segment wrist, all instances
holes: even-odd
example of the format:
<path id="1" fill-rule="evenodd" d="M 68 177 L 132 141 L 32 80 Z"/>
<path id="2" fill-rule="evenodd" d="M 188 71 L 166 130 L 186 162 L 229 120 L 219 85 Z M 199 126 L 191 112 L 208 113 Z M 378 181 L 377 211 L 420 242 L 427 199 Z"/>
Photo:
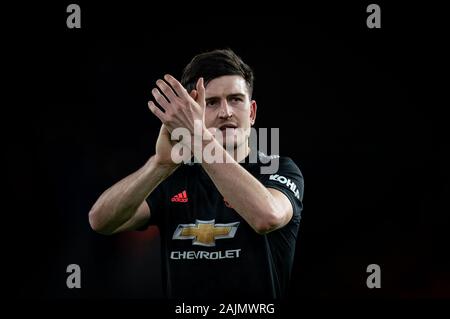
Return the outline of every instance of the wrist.
<path id="1" fill-rule="evenodd" d="M 167 159 L 162 159 L 158 154 L 154 154 L 150 159 L 148 163 L 150 167 L 160 170 L 163 172 L 167 172 L 169 174 L 181 165 L 177 164 L 171 161 L 167 161 Z"/>

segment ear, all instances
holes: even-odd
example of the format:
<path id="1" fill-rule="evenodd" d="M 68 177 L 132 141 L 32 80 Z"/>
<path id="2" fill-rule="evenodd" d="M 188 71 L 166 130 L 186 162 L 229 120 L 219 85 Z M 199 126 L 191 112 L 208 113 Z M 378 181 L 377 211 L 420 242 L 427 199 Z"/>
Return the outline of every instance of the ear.
<path id="1" fill-rule="evenodd" d="M 256 120 L 257 106 L 257 104 L 255 100 L 252 100 L 250 104 L 250 120 L 251 126 L 253 126 Z"/>

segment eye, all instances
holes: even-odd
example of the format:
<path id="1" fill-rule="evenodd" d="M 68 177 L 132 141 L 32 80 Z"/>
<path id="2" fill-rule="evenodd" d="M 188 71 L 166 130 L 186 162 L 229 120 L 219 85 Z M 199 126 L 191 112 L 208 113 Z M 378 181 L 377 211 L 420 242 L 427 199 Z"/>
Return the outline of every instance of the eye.
<path id="1" fill-rule="evenodd" d="M 215 100 L 210 100 L 206 101 L 206 106 L 209 107 L 213 107 L 217 106 L 217 101 Z"/>
<path id="2" fill-rule="evenodd" d="M 233 103 L 239 103 L 243 101 L 244 100 L 240 97 L 232 97 L 231 100 Z"/>

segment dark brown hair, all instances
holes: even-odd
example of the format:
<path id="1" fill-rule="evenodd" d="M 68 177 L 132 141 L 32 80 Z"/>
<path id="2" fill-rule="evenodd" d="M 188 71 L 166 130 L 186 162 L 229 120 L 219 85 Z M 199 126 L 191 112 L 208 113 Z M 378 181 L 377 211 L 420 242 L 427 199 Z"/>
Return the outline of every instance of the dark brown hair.
<path id="1" fill-rule="evenodd" d="M 194 89 L 198 78 L 203 77 L 205 86 L 209 83 L 208 82 L 216 78 L 227 75 L 239 75 L 246 81 L 250 99 L 252 95 L 254 75 L 252 70 L 248 65 L 243 62 L 241 58 L 230 49 L 218 49 L 196 55 L 184 69 L 181 82 L 188 92 Z"/>

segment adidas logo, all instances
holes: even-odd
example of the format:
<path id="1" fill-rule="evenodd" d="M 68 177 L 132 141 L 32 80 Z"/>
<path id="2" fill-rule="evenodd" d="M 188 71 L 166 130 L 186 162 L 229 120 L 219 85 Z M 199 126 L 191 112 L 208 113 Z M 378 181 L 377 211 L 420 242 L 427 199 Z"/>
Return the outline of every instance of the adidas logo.
<path id="1" fill-rule="evenodd" d="M 188 202 L 188 199 L 187 194 L 185 189 L 183 192 L 179 193 L 171 198 L 171 201 L 174 202 Z"/>

